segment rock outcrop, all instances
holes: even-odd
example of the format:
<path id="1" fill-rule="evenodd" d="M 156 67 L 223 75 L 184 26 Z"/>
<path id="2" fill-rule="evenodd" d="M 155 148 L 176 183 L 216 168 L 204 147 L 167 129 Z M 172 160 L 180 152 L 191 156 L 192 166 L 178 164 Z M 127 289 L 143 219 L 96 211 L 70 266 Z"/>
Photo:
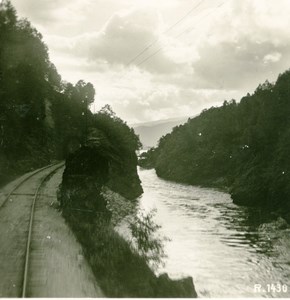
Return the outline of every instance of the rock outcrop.
<path id="1" fill-rule="evenodd" d="M 59 194 L 63 215 L 83 247 L 85 255 L 92 268 L 97 280 L 107 296 L 112 297 L 197 297 L 193 282 L 191 277 L 179 280 L 171 280 L 167 274 L 156 276 L 147 264 L 143 257 L 131 248 L 130 243 L 120 236 L 114 229 L 115 222 L 127 214 L 125 210 L 120 214 L 119 206 L 124 207 L 130 212 L 128 208 L 132 209 L 137 204 L 133 199 L 143 192 L 137 172 L 137 160 L 136 156 L 123 157 L 118 154 L 117 147 L 107 139 L 103 133 L 96 131 L 94 137 L 84 146 L 79 149 L 67 159 Z M 118 216 L 114 216 L 114 207 L 118 207 Z M 110 201 L 110 196 L 115 199 Z"/>

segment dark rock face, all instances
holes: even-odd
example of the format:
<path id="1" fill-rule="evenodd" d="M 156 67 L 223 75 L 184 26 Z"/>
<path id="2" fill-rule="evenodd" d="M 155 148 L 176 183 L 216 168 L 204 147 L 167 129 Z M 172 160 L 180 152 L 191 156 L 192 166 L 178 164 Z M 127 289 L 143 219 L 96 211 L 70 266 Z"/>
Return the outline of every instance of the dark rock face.
<path id="1" fill-rule="evenodd" d="M 66 162 L 66 168 L 64 174 L 64 180 L 72 175 L 82 175 L 91 176 L 96 178 L 100 184 L 104 184 L 108 179 L 108 175 L 109 163 L 108 158 L 101 154 L 96 147 L 92 146 L 84 146 L 69 156 Z"/>
<path id="2" fill-rule="evenodd" d="M 173 280 L 169 278 L 168 274 L 164 274 L 160 275 L 157 280 L 157 284 L 156 297 L 160 297 L 165 298 L 163 297 L 185 298 L 197 298 L 197 294 L 194 286 L 192 277 L 188 277 L 181 279 L 177 280 Z"/>
<path id="3" fill-rule="evenodd" d="M 107 188 L 123 196 L 125 202 L 135 205 L 132 200 L 143 192 L 137 172 L 137 158 L 134 151 L 119 155 L 114 146 L 103 134 L 95 131 L 95 137 L 82 147 L 68 157 L 59 194 L 63 215 L 72 228 L 83 247 L 97 279 L 109 296 L 120 297 L 197 297 L 193 283 L 192 278 L 187 278 L 179 280 L 173 280 L 166 274 L 157 277 L 149 267 L 144 259 L 131 249 L 130 245 L 113 230 L 112 222 L 114 218 L 108 204 L 111 200 L 104 196 L 103 190 Z"/>
<path id="4" fill-rule="evenodd" d="M 109 179 L 107 185 L 111 190 L 118 193 L 124 197 L 131 200 L 135 199 L 141 195 L 143 191 L 139 177 L 137 173 L 137 158 L 135 152 L 130 154 L 122 158 L 122 163 L 113 163 L 109 165 Z"/>
<path id="5" fill-rule="evenodd" d="M 137 172 L 137 158 L 135 152 L 130 153 L 125 157 L 121 157 L 118 152 L 110 143 L 104 134 L 99 131 L 95 131 L 94 136 L 88 141 L 86 145 L 80 148 L 68 157 L 66 163 L 66 167 L 63 176 L 63 181 L 61 187 L 61 204 L 63 208 L 78 209 L 97 211 L 106 211 L 106 202 L 100 193 L 101 189 L 104 185 L 128 199 L 134 199 L 141 195 L 143 191 L 140 182 Z"/>
<path id="6" fill-rule="evenodd" d="M 262 201 L 258 198 L 260 198 L 260 195 L 258 194 L 252 193 L 249 191 L 248 191 L 240 189 L 239 190 L 235 190 L 230 193 L 234 203 L 238 205 L 245 206 L 259 206 Z"/>
<path id="7" fill-rule="evenodd" d="M 63 176 L 63 180 L 61 186 L 61 195 L 60 199 L 64 214 L 69 214 L 73 212 L 77 212 L 82 213 L 88 221 L 95 219 L 97 213 L 101 213 L 109 217 L 110 213 L 106 208 L 106 201 L 100 194 L 101 189 L 108 179 L 109 162 L 107 158 L 100 154 L 97 148 L 90 146 L 84 146 L 71 155 L 69 157 L 66 162 L 66 167 Z"/>

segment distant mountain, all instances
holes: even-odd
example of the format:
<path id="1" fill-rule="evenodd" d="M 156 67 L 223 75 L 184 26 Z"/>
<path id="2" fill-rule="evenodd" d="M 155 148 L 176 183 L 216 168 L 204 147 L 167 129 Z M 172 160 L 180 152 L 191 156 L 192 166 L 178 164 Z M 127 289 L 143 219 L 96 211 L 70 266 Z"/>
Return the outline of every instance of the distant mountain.
<path id="1" fill-rule="evenodd" d="M 144 148 L 153 147 L 157 146 L 158 141 L 162 136 L 168 134 L 166 133 L 170 133 L 175 126 L 183 124 L 187 121 L 189 117 L 184 117 L 180 118 L 174 118 L 149 122 L 133 124 L 131 125 L 134 129 L 135 133 L 139 135 Z"/>

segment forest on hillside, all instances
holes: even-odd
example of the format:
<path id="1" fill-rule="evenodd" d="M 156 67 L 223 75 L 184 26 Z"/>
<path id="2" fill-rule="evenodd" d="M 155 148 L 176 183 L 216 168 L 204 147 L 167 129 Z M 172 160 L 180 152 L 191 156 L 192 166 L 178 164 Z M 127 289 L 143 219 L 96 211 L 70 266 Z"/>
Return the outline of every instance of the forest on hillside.
<path id="1" fill-rule="evenodd" d="M 175 127 L 171 133 L 164 136 L 160 139 L 157 148 L 153 148 L 141 156 L 139 164 L 146 168 L 155 168 L 158 176 L 173 181 L 194 185 L 227 188 L 230 192 L 234 202 L 238 204 L 258 206 L 273 211 L 277 211 L 290 220 L 290 158 L 289 154 L 290 146 L 290 69 L 279 76 L 276 83 L 265 82 L 259 85 L 252 95 L 248 94 L 238 103 L 234 100 L 224 102 L 222 106 L 204 110 L 199 116 L 189 120 L 186 124 Z"/>
<path id="2" fill-rule="evenodd" d="M 75 84 L 63 81 L 56 68 L 50 60 L 48 48 L 43 41 L 42 36 L 27 20 L 18 18 L 15 10 L 9 0 L 5 0 L 0 3 L 0 184 L 19 174 L 47 164 L 56 159 L 61 160 L 84 144 L 93 131 L 95 135 L 97 131 L 106 136 L 107 140 L 123 160 L 126 158 L 127 166 L 132 163 L 131 170 L 136 166 L 136 157 L 135 152 L 140 146 L 139 139 L 131 129 L 107 106 L 94 116 L 89 109 L 90 104 L 94 101 L 95 89 L 91 83 L 80 80 Z M 132 158 L 129 163 L 127 157 Z"/>
<path id="3" fill-rule="evenodd" d="M 0 185 L 20 174 L 48 164 L 57 160 L 66 160 L 65 166 L 58 192 L 59 208 L 63 217 L 74 233 L 83 250 L 81 252 L 87 260 L 99 285 L 106 296 L 118 297 L 197 297 L 191 277 L 180 280 L 171 280 L 167 274 L 158 277 L 149 266 L 147 258 L 139 248 L 135 248 L 115 231 L 116 224 L 111 219 L 113 214 L 121 218 L 135 210 L 138 203 L 134 200 L 144 192 L 137 172 L 137 157 L 136 152 L 141 146 L 139 138 L 125 122 L 117 116 L 109 105 L 105 105 L 101 110 L 94 114 L 89 110 L 90 104 L 94 101 L 95 89 L 91 83 L 80 80 L 75 84 L 63 81 L 49 58 L 48 50 L 42 39 L 41 35 L 27 20 L 19 19 L 9 0 L 5 0 L 0 3 Z M 150 234 L 155 227 L 147 220 L 145 235 L 144 248 L 147 252 L 163 248 L 158 239 L 151 240 Z M 143 235 L 143 229 L 138 227 L 135 235 Z M 142 220 L 138 221 L 136 216 L 136 227 Z M 50 215 L 49 220 L 54 221 Z M 78 267 L 82 266 L 79 261 Z"/>
<path id="4" fill-rule="evenodd" d="M 19 19 L 15 10 L 9 0 L 1 1 L 0 17 L 0 184 L 15 175 L 46 164 L 55 159 L 62 159 L 85 143 L 91 132 L 105 134 L 111 150 L 119 153 L 124 161 L 129 159 L 133 167 L 136 163 L 135 151 L 141 146 L 138 137 L 108 106 L 94 116 L 88 108 L 94 100 L 95 89 L 91 83 L 80 80 L 75 84 L 63 81 L 49 58 L 48 50 L 39 32 L 25 19 Z M 267 82 L 260 85 L 252 95 L 248 94 L 237 104 L 235 100 L 227 101 L 220 107 L 213 107 L 202 112 L 198 117 L 191 119 L 184 125 L 175 127 L 172 133 L 161 138 L 158 147 L 145 154 L 140 161 L 141 166 L 155 167 L 158 175 L 164 178 L 185 183 L 229 188 L 233 199 L 237 203 L 262 206 L 274 210 L 290 211 L 289 196 L 290 192 L 289 174 L 290 122 L 289 118 L 290 108 L 290 70 L 279 76 L 275 84 Z"/>

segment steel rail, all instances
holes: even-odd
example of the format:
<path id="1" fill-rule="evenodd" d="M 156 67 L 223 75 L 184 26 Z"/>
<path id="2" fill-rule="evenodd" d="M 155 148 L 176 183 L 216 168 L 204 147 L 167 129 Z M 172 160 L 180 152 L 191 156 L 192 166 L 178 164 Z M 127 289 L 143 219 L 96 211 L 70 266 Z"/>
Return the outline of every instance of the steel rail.
<path id="1" fill-rule="evenodd" d="M 54 163 L 39 169 L 35 171 L 24 179 L 17 184 L 9 193 L 6 197 L 2 204 L 1 203 L 0 208 L 4 206 L 7 201 L 8 201 L 11 196 L 18 188 L 35 175 L 39 173 L 44 170 L 54 166 L 55 165 L 59 164 L 59 162 L 55 163 Z"/>
<path id="2" fill-rule="evenodd" d="M 36 192 L 35 192 L 31 208 L 30 218 L 29 225 L 27 243 L 26 247 L 25 262 L 23 277 L 22 292 L 22 298 L 25 298 L 26 296 L 28 279 L 29 263 L 30 249 L 32 233 L 33 225 L 33 220 L 34 218 L 36 201 L 39 195 L 39 193 L 44 184 L 50 176 L 54 174 L 56 171 L 64 166 L 64 164 L 62 164 L 51 171 L 50 173 L 43 177 L 40 183 L 37 188 Z M 37 172 L 32 175 L 38 174 L 41 171 L 48 168 L 53 166 L 54 165 L 50 165 L 50 166 L 43 168 Z M 26 182 L 26 180 L 23 182 L 22 183 Z M 31 175 L 30 178 L 32 177 Z"/>

